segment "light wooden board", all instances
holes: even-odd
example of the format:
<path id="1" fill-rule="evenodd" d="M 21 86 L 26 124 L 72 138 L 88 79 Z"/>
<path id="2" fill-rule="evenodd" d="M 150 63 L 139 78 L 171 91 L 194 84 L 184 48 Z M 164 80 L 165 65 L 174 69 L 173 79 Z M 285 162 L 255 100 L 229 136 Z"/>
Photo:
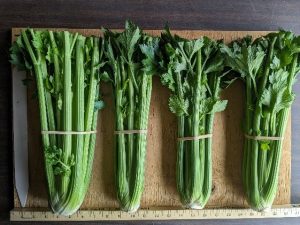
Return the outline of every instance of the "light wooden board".
<path id="1" fill-rule="evenodd" d="M 176 139 L 177 123 L 176 118 L 168 109 L 168 104 L 169 91 L 161 85 L 159 79 L 155 77 L 153 83 L 153 88 L 149 119 L 147 154 L 145 180 L 145 188 L 140 208 L 182 209 L 176 189 L 175 169 L 176 155 Z M 212 158 L 213 162 L 213 191 L 207 207 L 222 208 L 243 208 L 247 206 L 242 186 L 241 171 L 241 164 L 243 148 L 243 135 L 242 126 L 244 102 L 244 94 L 242 82 L 236 82 L 222 93 L 222 98 L 230 100 L 226 111 L 217 114 L 214 122 Z M 118 205 L 116 199 L 114 184 L 113 160 L 114 144 L 114 108 L 111 87 L 107 84 L 101 84 L 101 90 L 106 106 L 100 113 L 98 123 L 97 143 L 95 151 L 92 180 L 81 210 L 117 209 Z M 47 195 L 43 165 L 43 160 L 41 144 L 37 100 L 32 98 L 34 91 L 31 87 L 28 92 L 28 137 L 30 186 L 26 208 L 47 208 Z M 290 119 L 285 134 L 279 179 L 278 192 L 274 204 L 281 205 L 290 204 L 291 152 L 291 124 Z M 173 31 L 186 38 L 196 38 L 204 35 L 216 39 L 222 39 L 226 42 L 248 35 L 258 37 L 268 32 L 242 31 L 196 31 Z M 77 32 L 87 35 L 100 35 L 100 29 L 67 29 L 73 32 Z M 13 28 L 12 33 L 13 40 L 20 32 L 20 28 Z M 19 208 L 20 204 L 16 192 L 14 202 L 15 208 Z M 159 35 L 161 31 L 155 30 L 145 31 L 154 35 Z"/>

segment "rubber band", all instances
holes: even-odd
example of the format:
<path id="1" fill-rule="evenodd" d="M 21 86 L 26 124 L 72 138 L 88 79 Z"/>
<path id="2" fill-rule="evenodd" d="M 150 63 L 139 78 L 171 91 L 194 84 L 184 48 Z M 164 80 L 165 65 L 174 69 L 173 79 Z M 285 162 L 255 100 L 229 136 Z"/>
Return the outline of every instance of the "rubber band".
<path id="1" fill-rule="evenodd" d="M 113 133 L 117 135 L 120 134 L 147 134 L 147 130 L 121 130 L 120 131 L 116 131 Z"/>
<path id="2" fill-rule="evenodd" d="M 205 135 L 201 135 L 192 137 L 180 137 L 176 140 L 181 141 L 190 141 L 204 139 L 211 138 L 212 136 L 212 134 L 203 134 Z"/>
<path id="3" fill-rule="evenodd" d="M 81 135 L 94 134 L 98 132 L 95 130 L 93 131 L 41 131 L 42 136 L 43 135 L 46 134 L 50 134 L 65 135 Z"/>
<path id="4" fill-rule="evenodd" d="M 284 139 L 284 137 L 280 137 L 268 136 L 253 136 L 245 134 L 245 137 L 248 139 L 257 140 L 259 141 L 264 140 L 269 141 L 267 140 L 274 141 L 280 141 Z"/>

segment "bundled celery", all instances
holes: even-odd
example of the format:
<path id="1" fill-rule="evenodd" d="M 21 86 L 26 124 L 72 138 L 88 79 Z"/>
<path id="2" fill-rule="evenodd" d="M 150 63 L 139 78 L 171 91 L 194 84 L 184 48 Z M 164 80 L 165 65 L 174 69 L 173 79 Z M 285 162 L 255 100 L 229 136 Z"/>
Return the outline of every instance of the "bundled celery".
<path id="1" fill-rule="evenodd" d="M 69 33 L 68 31 L 55 32 L 49 31 L 38 31 L 31 29 L 23 30 L 11 48 L 11 63 L 21 70 L 26 70 L 35 76 L 38 97 L 44 157 L 50 204 L 53 211 L 60 214 L 69 215 L 77 211 L 81 204 L 87 191 L 90 179 L 93 160 L 96 134 L 92 133 L 87 134 L 83 133 L 79 134 L 75 132 L 94 131 L 96 128 L 98 109 L 103 106 L 103 102 L 99 100 L 99 85 L 100 77 L 98 70 L 101 65 L 102 49 L 103 42 L 96 37 L 85 37 L 81 35 Z M 49 133 L 48 131 L 54 131 L 54 134 Z M 57 131 L 63 132 L 57 135 Z"/>
<path id="2" fill-rule="evenodd" d="M 112 82 L 115 101 L 116 119 L 116 182 L 117 196 L 122 210 L 131 212 L 135 211 L 139 208 L 141 196 L 143 191 L 145 162 L 147 129 L 149 109 L 152 86 L 152 78 L 157 67 L 157 63 L 158 39 L 144 34 L 137 26 L 127 21 L 125 29 L 122 33 L 114 33 L 104 29 L 105 47 L 105 51 L 107 58 L 107 79 Z"/>
<path id="3" fill-rule="evenodd" d="M 253 209 L 260 211 L 265 210 L 270 208 L 276 195 L 278 176 L 282 147 L 282 139 L 284 135 L 290 109 L 291 105 L 294 100 L 294 95 L 292 91 L 292 87 L 299 69 L 300 37 L 296 37 L 292 32 L 281 31 L 277 33 L 271 33 L 264 37 L 259 38 L 254 41 L 249 37 L 233 42 L 229 47 L 224 46 L 222 50 L 226 57 L 226 64 L 239 73 L 246 86 L 246 93 L 245 138 L 243 165 L 243 178 L 244 186 L 249 203 Z"/>
<path id="4" fill-rule="evenodd" d="M 220 43 L 204 37 L 194 40 L 188 40 L 175 36 L 171 35 L 168 29 L 162 35 L 162 50 L 165 72 L 161 77 L 162 84 L 167 86 L 172 92 L 169 101 L 170 110 L 178 117 L 178 138 L 179 136 L 177 151 L 177 188 L 180 194 L 181 200 L 186 207 L 193 208 L 203 208 L 207 202 L 211 194 L 212 174 L 211 148 L 212 142 L 211 136 L 213 129 L 214 113 L 222 111 L 226 108 L 227 100 L 220 100 L 220 92 L 222 84 L 229 84 L 231 80 L 225 80 L 227 72 L 224 72 L 223 61 L 219 51 Z M 201 135 L 209 135 L 205 137 L 201 137 Z"/>

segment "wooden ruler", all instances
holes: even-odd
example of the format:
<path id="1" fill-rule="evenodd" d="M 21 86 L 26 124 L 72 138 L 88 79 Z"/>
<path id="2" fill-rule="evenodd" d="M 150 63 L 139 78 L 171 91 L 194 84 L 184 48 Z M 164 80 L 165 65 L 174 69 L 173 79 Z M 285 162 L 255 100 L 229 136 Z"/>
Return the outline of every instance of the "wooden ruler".
<path id="1" fill-rule="evenodd" d="M 214 209 L 192 210 L 163 210 L 159 209 L 155 210 L 140 210 L 135 213 L 130 213 L 114 210 L 116 211 L 88 210 L 81 210 L 71 216 L 67 217 L 53 214 L 52 212 L 46 209 L 44 211 L 31 209 L 24 210 L 20 209 L 15 209 L 10 212 L 10 220 L 13 221 L 75 221 L 114 220 L 179 220 L 185 220 L 208 219 L 234 219 L 269 218 L 296 217 L 300 217 L 300 204 L 295 205 L 287 205 L 275 207 L 267 212 L 259 212 L 249 209 Z"/>

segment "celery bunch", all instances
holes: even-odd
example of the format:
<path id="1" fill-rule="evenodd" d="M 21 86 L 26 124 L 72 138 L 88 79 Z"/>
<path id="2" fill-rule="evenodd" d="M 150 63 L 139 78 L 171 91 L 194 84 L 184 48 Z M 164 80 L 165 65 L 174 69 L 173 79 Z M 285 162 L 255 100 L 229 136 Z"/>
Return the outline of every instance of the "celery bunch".
<path id="1" fill-rule="evenodd" d="M 246 87 L 246 97 L 245 108 L 246 106 L 244 133 L 249 136 L 245 140 L 244 148 L 243 167 L 243 182 L 248 201 L 251 207 L 256 210 L 262 211 L 270 208 L 276 195 L 280 162 L 282 147 L 282 140 L 271 140 L 265 137 L 275 137 L 279 139 L 284 136 L 290 108 L 295 96 L 292 90 L 292 86 L 295 82 L 296 76 L 299 71 L 300 67 L 299 55 L 300 51 L 300 38 L 289 32 L 281 31 L 277 33 L 271 33 L 253 41 L 250 36 L 234 42 L 229 46 L 224 46 L 222 49 L 226 58 L 226 64 L 239 74 Z M 261 140 L 257 140 L 252 137 L 260 137 L 263 136 Z"/>
<path id="2" fill-rule="evenodd" d="M 161 47 L 163 57 L 161 65 L 163 65 L 165 71 L 161 77 L 162 84 L 168 87 L 172 93 L 169 99 L 169 104 L 170 110 L 178 117 L 178 138 L 179 136 L 177 151 L 177 188 L 181 198 L 182 204 L 189 208 L 203 208 L 207 202 L 210 196 L 212 187 L 212 161 L 211 157 L 212 137 L 208 137 L 201 139 L 196 139 L 200 135 L 213 134 L 214 113 L 222 111 L 226 108 L 227 100 L 220 100 L 220 92 L 223 87 L 230 84 L 231 80 L 226 75 L 223 64 L 223 57 L 221 56 L 220 49 L 221 42 L 214 41 L 206 37 L 193 40 L 184 39 L 176 35 L 173 37 L 168 29 L 161 35 L 162 41 Z M 190 140 L 181 140 L 186 137 L 190 137 Z"/>
<path id="3" fill-rule="evenodd" d="M 105 47 L 105 54 L 107 58 L 106 77 L 112 84 L 115 102 L 116 122 L 115 130 L 121 133 L 115 134 L 116 142 L 116 182 L 117 196 L 122 210 L 132 212 L 136 211 L 139 207 L 144 184 L 145 157 L 146 153 L 147 133 L 146 134 L 152 86 L 152 76 L 155 74 L 158 67 L 156 58 L 158 53 L 158 39 L 149 36 L 145 34 L 135 25 L 129 22 L 126 22 L 125 30 L 121 33 L 116 33 L 108 30 L 104 30 Z M 125 133 L 129 131 L 134 133 Z"/>
<path id="4" fill-rule="evenodd" d="M 102 40 L 96 37 L 87 37 L 77 34 L 73 34 L 67 31 L 55 32 L 45 30 L 43 31 L 36 31 L 32 29 L 23 30 L 11 47 L 11 63 L 21 70 L 26 70 L 35 77 L 37 89 L 42 137 L 43 149 L 50 204 L 53 212 L 64 215 L 68 215 L 72 214 L 78 210 L 83 201 L 88 188 L 91 175 L 96 134 L 75 134 L 65 133 L 61 135 L 47 133 L 47 131 L 94 131 L 96 128 L 98 109 L 103 108 L 103 103 L 100 99 L 99 94 L 99 84 L 100 78 L 99 69 L 102 65 L 101 60 L 103 52 L 103 44 Z"/>

